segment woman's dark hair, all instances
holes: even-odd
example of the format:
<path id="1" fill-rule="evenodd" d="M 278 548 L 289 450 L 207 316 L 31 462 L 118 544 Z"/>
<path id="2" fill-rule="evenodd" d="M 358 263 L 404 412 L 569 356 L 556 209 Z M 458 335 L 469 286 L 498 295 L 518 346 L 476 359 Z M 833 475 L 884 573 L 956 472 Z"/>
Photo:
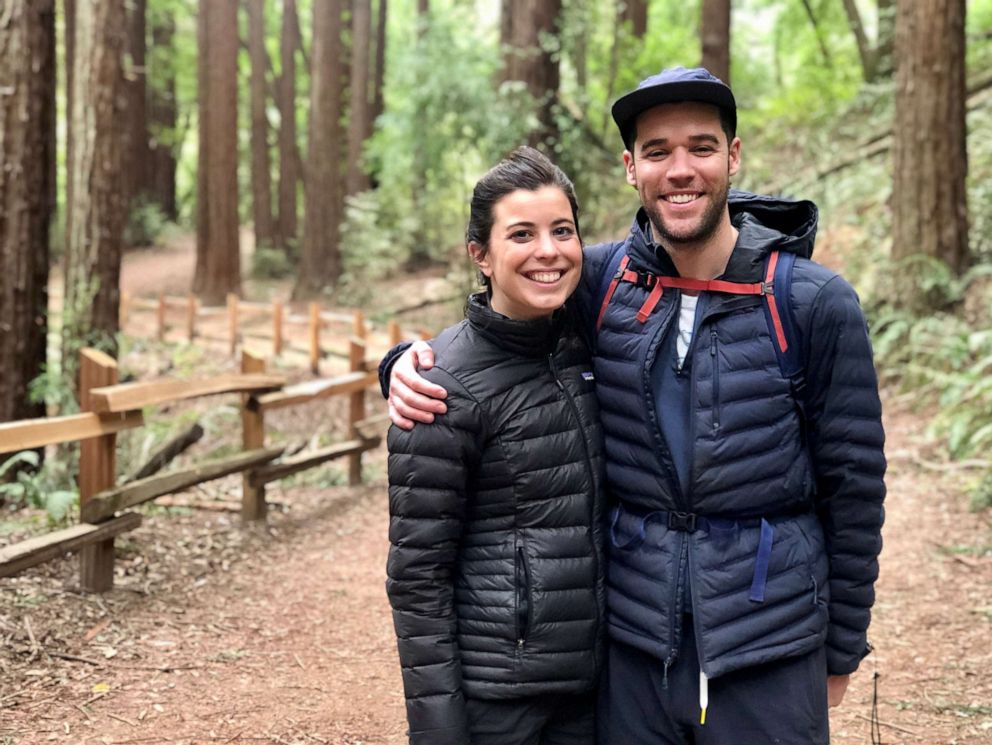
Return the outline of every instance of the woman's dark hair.
<path id="1" fill-rule="evenodd" d="M 513 151 L 503 160 L 489 170 L 475 185 L 471 201 L 469 222 L 466 232 L 466 243 L 477 243 L 482 249 L 483 257 L 488 252 L 494 219 L 494 207 L 499 200 L 517 190 L 535 191 L 546 186 L 558 187 L 569 200 L 577 235 L 579 230 L 578 207 L 573 184 L 564 172 L 539 151 L 528 146 L 522 146 Z M 488 278 L 482 276 L 483 285 L 489 288 Z"/>

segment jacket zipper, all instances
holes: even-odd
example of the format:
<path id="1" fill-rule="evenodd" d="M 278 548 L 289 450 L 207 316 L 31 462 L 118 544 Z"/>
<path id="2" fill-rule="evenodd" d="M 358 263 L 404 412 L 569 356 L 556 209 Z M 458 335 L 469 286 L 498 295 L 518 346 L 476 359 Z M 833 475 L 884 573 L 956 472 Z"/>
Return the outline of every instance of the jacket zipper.
<path id="1" fill-rule="evenodd" d="M 720 384 L 717 329 L 714 324 L 711 328 L 711 342 L 710 347 L 711 363 L 713 371 L 712 375 L 713 385 L 713 429 L 718 430 L 721 424 L 720 413 Z"/>
<path id="2" fill-rule="evenodd" d="M 674 310 L 674 305 L 669 307 L 667 315 L 661 320 L 649 345 L 649 352 L 645 359 L 642 374 L 642 383 L 647 405 L 646 410 L 649 419 L 653 426 L 656 441 L 663 456 L 667 454 L 667 459 L 662 457 L 662 464 L 667 474 L 680 511 L 685 509 L 684 504 L 685 500 L 681 485 L 676 472 L 658 421 L 654 397 L 652 389 L 652 368 L 656 361 L 660 337 L 670 328 Z"/>
<path id="3" fill-rule="evenodd" d="M 598 497 L 597 492 L 597 480 L 591 457 L 585 428 L 581 419 L 577 405 L 561 379 L 553 353 L 548 355 L 549 367 L 556 384 L 563 393 L 580 432 L 586 468 L 588 475 L 591 491 L 589 503 L 590 532 L 593 546 L 593 577 L 598 579 L 601 560 L 599 554 L 600 549 L 595 539 L 595 523 L 596 517 L 595 502 Z M 596 598 L 596 622 L 598 630 L 602 621 L 600 614 L 598 589 L 594 586 L 594 594 Z"/>
<path id="4" fill-rule="evenodd" d="M 523 650 L 527 635 L 531 610 L 530 605 L 530 574 L 522 539 L 518 537 L 515 545 L 517 561 L 515 583 L 517 590 L 517 607 L 516 611 L 517 631 L 517 651 Z"/>

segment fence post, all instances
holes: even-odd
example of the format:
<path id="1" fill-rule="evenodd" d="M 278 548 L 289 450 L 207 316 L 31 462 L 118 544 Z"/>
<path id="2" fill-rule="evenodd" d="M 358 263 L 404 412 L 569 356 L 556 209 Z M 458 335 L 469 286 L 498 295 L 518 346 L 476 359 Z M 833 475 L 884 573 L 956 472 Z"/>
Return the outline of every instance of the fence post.
<path id="1" fill-rule="evenodd" d="M 196 332 L 196 323 L 198 304 L 197 297 L 192 293 L 188 295 L 187 304 L 187 336 L 190 343 L 194 340 Z"/>
<path id="2" fill-rule="evenodd" d="M 311 372 L 315 375 L 319 375 L 320 343 L 320 329 L 321 321 L 319 304 L 315 302 L 311 302 L 309 306 L 309 351 Z"/>
<path id="3" fill-rule="evenodd" d="M 282 354 L 283 342 L 283 305 L 281 301 L 273 301 L 273 350 L 274 356 L 278 357 Z"/>
<path id="4" fill-rule="evenodd" d="M 388 326 L 388 332 L 390 347 L 395 346 L 402 341 L 402 331 L 399 322 L 395 319 L 390 319 Z"/>
<path id="5" fill-rule="evenodd" d="M 235 356 L 237 346 L 239 330 L 239 323 L 238 314 L 239 310 L 238 303 L 238 295 L 230 292 L 227 296 L 227 302 L 229 321 L 230 349 L 229 350 L 230 356 Z"/>
<path id="6" fill-rule="evenodd" d="M 264 422 L 264 414 L 260 411 L 254 411 L 249 408 L 250 393 L 241 394 L 242 406 L 243 449 L 247 451 L 263 448 L 265 439 Z M 264 485 L 253 486 L 250 480 L 252 471 L 243 472 L 242 511 L 242 521 L 256 521 L 265 519 L 267 510 Z M 266 368 L 265 359 L 246 350 L 242 350 L 241 373 L 264 373 Z"/>
<path id="7" fill-rule="evenodd" d="M 116 434 L 109 434 L 80 441 L 79 483 L 80 509 L 96 494 L 112 487 L 116 484 Z M 110 539 L 82 548 L 80 552 L 80 586 L 84 591 L 103 592 L 112 588 L 114 575 L 114 539 Z M 91 411 L 90 392 L 93 388 L 116 384 L 118 380 L 117 362 L 108 355 L 95 349 L 86 348 L 80 351 L 80 377 L 79 398 L 81 411 Z"/>
<path id="8" fill-rule="evenodd" d="M 353 313 L 353 335 L 363 341 L 367 340 L 367 331 L 364 314 L 360 309 L 356 309 Z"/>
<path id="9" fill-rule="evenodd" d="M 158 304 L 156 312 L 157 324 L 157 334 L 156 338 L 160 342 L 164 341 L 166 330 L 166 310 L 167 308 L 165 294 L 160 292 L 158 296 Z"/>
<path id="10" fill-rule="evenodd" d="M 348 428 L 348 439 L 355 439 L 359 437 L 356 424 L 365 418 L 365 389 L 356 392 L 349 395 Z M 353 372 L 366 371 L 367 367 L 365 359 L 366 345 L 361 339 L 352 338 L 349 347 L 349 369 Z M 362 480 L 361 451 L 348 456 L 349 484 L 353 486 L 360 484 Z"/>

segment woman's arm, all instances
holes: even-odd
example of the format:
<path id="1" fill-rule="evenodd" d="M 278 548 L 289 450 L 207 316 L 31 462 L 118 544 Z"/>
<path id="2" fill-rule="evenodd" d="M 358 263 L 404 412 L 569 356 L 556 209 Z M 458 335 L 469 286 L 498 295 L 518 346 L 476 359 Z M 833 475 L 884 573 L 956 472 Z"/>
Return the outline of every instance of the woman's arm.
<path id="1" fill-rule="evenodd" d="M 465 514 L 469 470 L 481 458 L 482 426 L 479 408 L 452 376 L 436 368 L 427 374 L 449 390 L 448 413 L 432 426 L 405 431 L 393 426 L 388 436 L 389 452 L 390 547 L 386 587 L 392 607 L 405 691 L 410 745 L 468 745 L 469 737 L 456 635 L 457 629 L 453 586 Z"/>

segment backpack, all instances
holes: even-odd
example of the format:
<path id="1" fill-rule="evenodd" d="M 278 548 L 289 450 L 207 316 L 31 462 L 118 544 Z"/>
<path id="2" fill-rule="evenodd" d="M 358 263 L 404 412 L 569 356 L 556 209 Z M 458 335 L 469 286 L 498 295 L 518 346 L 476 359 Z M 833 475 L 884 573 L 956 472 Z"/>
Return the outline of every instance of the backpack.
<path id="1" fill-rule="evenodd" d="M 760 295 L 763 300 L 763 309 L 782 375 L 789 380 L 795 402 L 802 412 L 804 407 L 805 377 L 798 326 L 793 315 L 791 301 L 791 284 L 796 255 L 790 252 L 771 251 L 765 259 L 764 281 L 756 283 L 741 283 L 722 280 L 701 280 L 689 278 L 661 276 L 628 268 L 630 258 L 621 245 L 614 251 L 603 275 L 598 295 L 602 300 L 595 327 L 597 334 L 613 295 L 621 282 L 632 282 L 648 289 L 650 293 L 635 316 L 640 323 L 645 323 L 661 298 L 665 288 L 717 292 L 740 295 Z"/>

